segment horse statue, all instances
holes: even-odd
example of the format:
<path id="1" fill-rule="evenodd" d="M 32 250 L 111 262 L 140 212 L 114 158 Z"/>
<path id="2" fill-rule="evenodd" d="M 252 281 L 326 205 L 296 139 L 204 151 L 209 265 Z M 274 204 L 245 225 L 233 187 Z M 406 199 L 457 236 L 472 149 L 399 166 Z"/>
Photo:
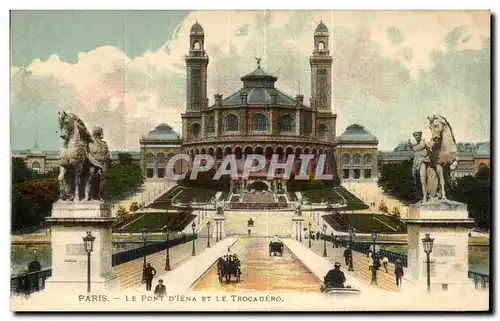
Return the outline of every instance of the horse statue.
<path id="1" fill-rule="evenodd" d="M 82 121 L 76 114 L 64 112 L 59 112 L 59 122 L 60 136 L 63 140 L 60 150 L 60 172 L 58 177 L 60 184 L 60 195 L 59 199 L 62 201 L 83 201 L 100 200 L 101 179 L 106 169 L 106 164 L 109 158 L 109 151 L 106 144 L 102 139 L 102 128 L 98 127 L 94 128 L 92 136 Z"/>
<path id="2" fill-rule="evenodd" d="M 414 167 L 413 169 L 414 175 L 418 170 L 420 178 L 419 182 L 422 189 L 422 201 L 425 203 L 430 195 L 431 199 L 438 197 L 443 200 L 447 200 L 446 188 L 451 186 L 451 172 L 456 169 L 459 159 L 458 148 L 450 124 L 443 116 L 433 115 L 432 117 L 428 117 L 431 134 L 431 142 L 420 141 L 420 132 L 413 134 L 417 140 L 417 144 L 413 148 L 415 152 Z"/>

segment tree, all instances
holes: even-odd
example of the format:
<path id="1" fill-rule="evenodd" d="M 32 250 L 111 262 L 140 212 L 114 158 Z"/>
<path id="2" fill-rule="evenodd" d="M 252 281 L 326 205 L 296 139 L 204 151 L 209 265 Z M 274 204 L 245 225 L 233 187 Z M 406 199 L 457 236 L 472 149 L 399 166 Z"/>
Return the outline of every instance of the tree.
<path id="1" fill-rule="evenodd" d="M 16 157 L 17 158 L 12 158 L 12 177 L 11 177 L 13 185 L 19 183 L 32 179 L 34 175 L 33 171 L 26 166 L 24 159 Z"/>
<path id="2" fill-rule="evenodd" d="M 120 165 L 132 165 L 133 163 L 133 158 L 131 154 L 130 153 L 122 152 L 120 153 L 118 153 L 118 161 Z"/>
<path id="3" fill-rule="evenodd" d="M 130 212 L 135 212 L 140 209 L 140 208 L 137 202 L 133 202 L 130 206 Z"/>
<path id="4" fill-rule="evenodd" d="M 457 179 L 456 183 L 456 187 L 451 193 L 450 198 L 456 201 L 466 203 L 470 217 L 475 219 L 476 226 L 483 228 L 490 228 L 491 220 L 491 176 L 489 168 L 480 168 L 475 176 L 467 176 Z"/>
<path id="5" fill-rule="evenodd" d="M 137 190 L 142 185 L 144 180 L 140 166 L 136 164 L 126 165 L 118 164 L 108 169 L 105 175 L 103 185 L 102 195 L 105 200 L 116 200 L 125 198 Z"/>
<path id="6" fill-rule="evenodd" d="M 379 206 L 378 210 L 382 213 L 383 213 L 387 214 L 389 211 L 387 205 L 382 201 Z"/>
<path id="7" fill-rule="evenodd" d="M 378 186 L 381 187 L 384 192 L 408 204 L 415 203 L 419 200 L 417 189 L 413 178 L 412 171 L 413 161 L 409 160 L 398 163 L 391 163 L 383 165 L 380 172 L 380 177 L 378 180 Z"/>

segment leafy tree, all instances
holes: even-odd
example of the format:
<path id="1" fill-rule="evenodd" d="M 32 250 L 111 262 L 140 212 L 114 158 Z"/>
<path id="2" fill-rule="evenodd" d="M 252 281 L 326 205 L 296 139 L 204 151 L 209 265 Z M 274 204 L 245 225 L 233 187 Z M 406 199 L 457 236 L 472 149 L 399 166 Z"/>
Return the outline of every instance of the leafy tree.
<path id="1" fill-rule="evenodd" d="M 387 205 L 382 201 L 380 205 L 379 206 L 378 210 L 382 213 L 388 213 L 389 211 Z"/>
<path id="2" fill-rule="evenodd" d="M 125 198 L 137 190 L 143 183 L 144 179 L 139 165 L 135 164 L 129 165 L 124 165 L 120 164 L 109 168 L 105 175 L 103 185 L 102 195 L 105 200 L 116 200 Z"/>
<path id="3" fill-rule="evenodd" d="M 25 162 L 24 159 L 16 157 L 17 158 L 12 158 L 12 184 L 21 183 L 28 180 L 32 179 L 34 175 L 33 171 L 27 167 Z"/>
<path id="4" fill-rule="evenodd" d="M 120 165 L 132 165 L 133 163 L 133 158 L 131 154 L 130 153 L 122 152 L 120 153 L 118 153 L 118 161 Z"/>
<path id="5" fill-rule="evenodd" d="M 413 160 L 407 160 L 400 163 L 393 163 L 385 164 L 381 167 L 380 176 L 378 180 L 378 186 L 381 187 L 384 192 L 408 204 L 415 203 L 419 200 L 417 189 L 412 174 Z"/>
<path id="6" fill-rule="evenodd" d="M 482 228 L 490 228 L 491 220 L 490 222 L 491 214 L 491 176 L 489 168 L 480 168 L 478 172 L 475 176 L 467 176 L 457 179 L 456 183 L 457 187 L 451 193 L 450 198 L 459 202 L 466 203 L 471 218 L 474 218 L 477 225 Z"/>

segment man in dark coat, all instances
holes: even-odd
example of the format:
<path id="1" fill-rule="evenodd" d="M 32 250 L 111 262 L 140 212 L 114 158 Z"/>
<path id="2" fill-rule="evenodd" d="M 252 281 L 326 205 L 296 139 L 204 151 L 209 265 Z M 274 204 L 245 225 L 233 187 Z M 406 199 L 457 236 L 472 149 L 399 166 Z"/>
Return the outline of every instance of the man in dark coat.
<path id="1" fill-rule="evenodd" d="M 396 284 L 398 288 L 398 290 L 401 286 L 402 280 L 403 275 L 404 277 L 404 273 L 401 261 L 400 259 L 396 260 L 396 265 L 394 273 L 396 277 Z"/>
<path id="2" fill-rule="evenodd" d="M 164 284 L 163 286 L 163 281 L 161 278 L 158 282 L 158 284 L 155 288 L 154 292 L 155 296 L 162 298 L 163 298 L 166 292 L 166 288 Z"/>
<path id="3" fill-rule="evenodd" d="M 146 283 L 146 291 L 151 291 L 152 287 L 152 282 L 153 278 L 156 274 L 156 270 L 152 267 L 150 263 L 147 263 L 147 265 L 144 270 L 144 275 Z"/>
<path id="4" fill-rule="evenodd" d="M 348 265 L 349 265 L 350 260 L 352 260 L 352 252 L 349 245 L 348 245 L 345 250 L 343 254 L 343 256 L 345 260 L 345 264 Z"/>
<path id="5" fill-rule="evenodd" d="M 324 282 L 325 286 L 327 286 L 339 288 L 343 288 L 346 280 L 344 273 L 340 270 L 341 263 L 337 262 L 334 265 L 334 269 L 329 271 L 325 277 L 324 278 Z"/>

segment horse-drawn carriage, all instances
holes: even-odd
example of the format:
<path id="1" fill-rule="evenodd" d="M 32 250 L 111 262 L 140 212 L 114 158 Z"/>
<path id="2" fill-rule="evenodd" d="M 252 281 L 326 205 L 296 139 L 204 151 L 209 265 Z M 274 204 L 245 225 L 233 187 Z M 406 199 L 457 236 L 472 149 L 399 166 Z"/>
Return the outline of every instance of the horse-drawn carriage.
<path id="1" fill-rule="evenodd" d="M 277 240 L 274 240 L 270 242 L 269 247 L 269 256 L 277 255 L 282 256 L 283 256 L 283 253 L 284 245 L 281 241 Z"/>
<path id="2" fill-rule="evenodd" d="M 234 257 L 219 258 L 217 265 L 217 271 L 219 282 L 225 281 L 228 284 L 231 280 L 231 276 L 234 276 L 236 278 L 236 282 L 240 282 L 241 272 L 240 266 L 241 265 L 239 260 L 233 256 Z"/>
<path id="3" fill-rule="evenodd" d="M 254 222 L 252 218 L 250 218 L 247 222 L 247 226 L 249 227 L 253 227 L 254 226 Z"/>

